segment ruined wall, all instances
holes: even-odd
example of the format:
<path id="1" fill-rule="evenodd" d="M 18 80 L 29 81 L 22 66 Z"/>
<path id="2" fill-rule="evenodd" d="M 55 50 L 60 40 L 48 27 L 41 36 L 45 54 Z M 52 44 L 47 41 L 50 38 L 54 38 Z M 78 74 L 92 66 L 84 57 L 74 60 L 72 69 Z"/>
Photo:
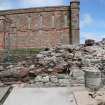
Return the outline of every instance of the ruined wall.
<path id="1" fill-rule="evenodd" d="M 3 46 L 3 33 L 0 33 L 0 48 L 3 48 L 4 44 Z"/>
<path id="2" fill-rule="evenodd" d="M 80 43 L 80 33 L 79 20 L 79 14 L 80 8 L 79 7 L 80 3 L 79 0 L 75 1 L 77 0 L 73 0 L 71 3 L 70 7 L 71 13 L 71 31 L 72 39 L 71 37 L 72 41 L 71 40 L 72 44 L 76 44 Z"/>
<path id="3" fill-rule="evenodd" d="M 60 7 L 55 7 L 37 8 L 24 9 L 14 10 L 2 11 L 0 12 L 0 16 L 4 16 L 6 18 L 10 20 L 9 25 L 4 19 L 5 23 L 4 26 L 2 25 L 0 25 L 2 28 L 0 29 L 4 29 L 5 26 L 5 30 L 0 31 L 0 34 L 3 38 L 4 36 L 4 46 L 5 48 L 9 47 L 14 48 L 41 48 L 50 47 L 54 47 L 59 43 L 68 44 L 75 40 L 72 40 L 71 21 L 71 11 L 70 6 L 58 6 Z M 2 37 L 0 43 L 3 43 Z M 78 40 L 79 40 L 79 38 L 76 39 Z M 77 42 L 78 43 L 80 41 L 77 41 Z M 5 33 L 2 32 L 6 31 L 5 32 Z"/>

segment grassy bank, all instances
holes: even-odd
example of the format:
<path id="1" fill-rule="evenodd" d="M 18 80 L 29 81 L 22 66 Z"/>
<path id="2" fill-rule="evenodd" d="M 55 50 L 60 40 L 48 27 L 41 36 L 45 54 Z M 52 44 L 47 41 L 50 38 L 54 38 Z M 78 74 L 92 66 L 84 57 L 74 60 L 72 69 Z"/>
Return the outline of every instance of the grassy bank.
<path id="1" fill-rule="evenodd" d="M 34 55 L 39 53 L 39 52 L 43 50 L 44 49 L 33 48 L 29 48 L 27 49 L 23 48 L 21 49 L 11 49 L 10 51 L 6 50 L 0 50 L 0 62 L 6 62 L 11 61 L 16 62 L 22 60 L 23 60 L 28 57 L 30 57 Z"/>

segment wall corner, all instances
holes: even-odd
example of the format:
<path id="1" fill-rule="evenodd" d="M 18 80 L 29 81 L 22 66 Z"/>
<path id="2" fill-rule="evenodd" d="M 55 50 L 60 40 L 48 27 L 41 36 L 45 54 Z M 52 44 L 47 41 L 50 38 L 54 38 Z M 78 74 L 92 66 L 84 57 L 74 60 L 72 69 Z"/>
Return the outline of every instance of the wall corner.
<path id="1" fill-rule="evenodd" d="M 80 25 L 79 27 L 80 19 L 79 21 L 80 15 L 79 17 L 80 13 L 79 14 L 80 10 L 80 1 L 78 0 L 72 0 L 70 3 L 70 10 L 71 14 L 70 12 L 71 16 L 70 14 L 71 21 L 70 26 L 71 30 L 70 28 L 71 32 L 71 44 L 79 44 L 80 42 Z"/>

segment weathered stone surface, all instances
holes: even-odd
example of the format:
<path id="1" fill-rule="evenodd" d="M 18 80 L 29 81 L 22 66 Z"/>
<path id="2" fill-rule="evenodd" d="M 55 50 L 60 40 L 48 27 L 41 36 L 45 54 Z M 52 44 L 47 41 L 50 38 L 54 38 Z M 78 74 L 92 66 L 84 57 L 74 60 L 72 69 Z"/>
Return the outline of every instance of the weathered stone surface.
<path id="1" fill-rule="evenodd" d="M 69 79 L 59 79 L 59 82 L 61 86 L 69 86 L 70 84 L 70 83 Z"/>
<path id="2" fill-rule="evenodd" d="M 57 44 L 61 42 L 61 43 L 66 44 L 73 43 L 71 42 L 79 43 L 79 15 L 76 14 L 79 14 L 79 8 L 78 2 L 75 2 L 75 3 L 78 7 L 74 7 L 76 11 L 75 12 L 71 12 L 74 11 L 71 9 L 70 11 L 70 6 L 62 6 L 38 8 L 24 9 L 16 10 L 12 10 L 12 12 L 8 10 L 4 12 L 5 11 L 0 11 L 0 18 L 6 15 L 8 20 L 13 22 L 11 24 L 7 22 L 6 21 L 7 25 L 3 24 L 6 20 L 5 16 L 4 18 L 5 19 L 0 22 L 0 48 L 8 47 L 9 41 L 10 40 L 12 41 L 12 45 L 10 42 L 10 47 L 13 48 L 41 48 L 56 47 Z M 8 35 L 4 36 L 3 31 L 4 33 L 3 27 L 4 27 L 8 30 L 4 30 L 6 31 L 13 34 L 12 36 L 8 37 Z M 3 41 L 4 37 L 8 38 L 7 39 L 5 42 L 5 45 Z M 72 33 L 73 35 L 70 35 L 70 31 L 74 31 Z M 72 15 L 75 15 L 75 21 Z M 69 24 L 71 21 L 74 25 Z M 76 31 L 74 30 L 76 27 Z M 73 40 L 72 41 L 72 36 L 73 38 Z M 74 28 L 71 27 L 75 26 L 74 27 Z M 7 32 L 6 34 L 8 34 Z M 13 28 L 10 28 L 11 27 Z"/>
<path id="3" fill-rule="evenodd" d="M 42 81 L 45 82 L 43 83 L 49 82 L 49 76 L 44 76 L 46 77 L 43 77 Z"/>
<path id="4" fill-rule="evenodd" d="M 85 45 L 87 46 L 91 46 L 95 44 L 95 40 L 89 39 L 85 41 Z"/>
<path id="5" fill-rule="evenodd" d="M 0 71 L 3 71 L 4 69 L 4 67 L 2 66 L 0 66 Z"/>
<path id="6" fill-rule="evenodd" d="M 29 83 L 31 84 L 33 83 L 38 84 L 39 87 L 41 82 L 41 85 L 45 86 L 46 83 L 46 86 L 51 86 L 51 84 L 54 86 L 59 86 L 64 84 L 66 87 L 66 80 L 65 82 L 64 80 L 65 84 L 62 82 L 59 83 L 59 80 L 62 79 L 66 79 L 70 80 L 71 84 L 74 82 L 75 86 L 78 82 L 78 85 L 83 84 L 84 84 L 84 71 L 88 70 L 92 71 L 96 71 L 99 70 L 102 74 L 102 79 L 104 82 L 105 78 L 105 44 L 103 39 L 102 41 L 94 43 L 95 44 L 90 46 L 80 45 L 64 45 L 58 46 L 55 48 L 50 49 L 46 49 L 38 54 L 36 54 L 33 56 L 32 57 L 28 56 L 26 60 L 20 61 L 16 64 L 9 65 L 1 67 L 0 75 L 0 79 L 2 83 L 8 84 L 12 83 L 11 84 L 15 83 L 19 81 L 23 82 L 23 81 L 27 83 L 28 85 Z M 32 80 L 31 82 L 29 81 Z"/>
<path id="7" fill-rule="evenodd" d="M 38 76 L 35 78 L 35 82 L 42 82 L 42 76 Z"/>
<path id="8" fill-rule="evenodd" d="M 52 76 L 51 75 L 50 80 L 52 83 L 57 83 L 58 82 L 58 78 L 56 76 Z"/>
<path id="9" fill-rule="evenodd" d="M 0 78 L 2 78 L 9 77 L 7 78 L 15 77 L 13 78 L 18 77 L 19 78 L 27 76 L 29 71 L 27 68 L 22 67 L 22 68 L 19 69 L 13 68 L 9 70 L 0 72 Z"/>
<path id="10" fill-rule="evenodd" d="M 0 80 L 0 87 L 2 87 L 4 85 Z"/>

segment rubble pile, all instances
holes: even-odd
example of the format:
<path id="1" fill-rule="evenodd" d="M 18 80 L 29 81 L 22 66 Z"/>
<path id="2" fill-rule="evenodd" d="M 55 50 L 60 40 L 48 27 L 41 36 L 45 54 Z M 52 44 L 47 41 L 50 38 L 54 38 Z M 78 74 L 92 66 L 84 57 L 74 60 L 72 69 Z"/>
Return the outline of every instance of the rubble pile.
<path id="1" fill-rule="evenodd" d="M 5 85 L 9 85 L 19 83 L 26 83 L 32 85 L 34 84 L 36 86 L 66 86 L 70 84 L 73 85 L 77 85 L 84 84 L 84 72 L 85 70 L 89 70 L 89 67 L 93 67 L 94 68 L 93 71 L 98 69 L 99 70 L 103 73 L 103 79 L 104 81 L 105 61 L 105 39 L 99 42 L 95 42 L 95 41 L 90 39 L 85 41 L 85 44 L 73 45 L 62 45 L 55 47 L 57 48 L 52 48 L 46 49 L 38 54 L 36 54 L 32 57 L 28 57 L 26 60 L 19 62 L 16 64 L 11 64 L 7 66 L 1 65 L 0 68 L 0 86 Z"/>

